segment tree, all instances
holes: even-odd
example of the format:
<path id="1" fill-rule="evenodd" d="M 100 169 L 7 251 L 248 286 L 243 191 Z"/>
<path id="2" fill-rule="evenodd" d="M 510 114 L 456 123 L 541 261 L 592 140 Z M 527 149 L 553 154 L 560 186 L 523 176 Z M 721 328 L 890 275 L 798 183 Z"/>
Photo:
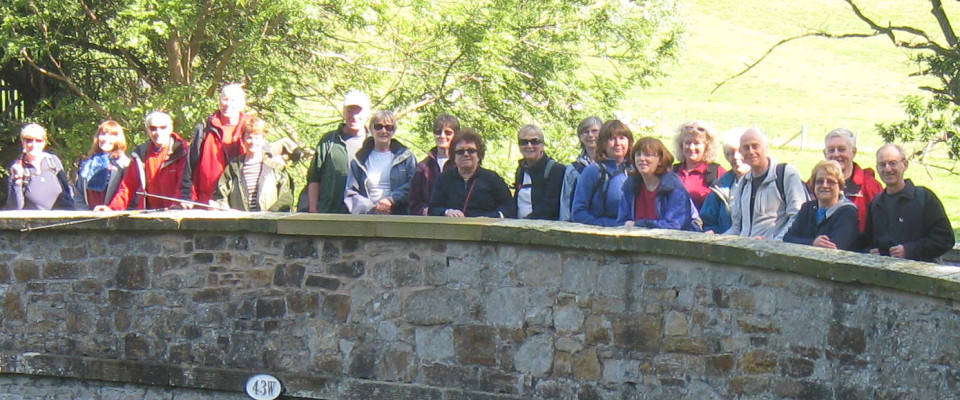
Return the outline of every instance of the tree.
<path id="1" fill-rule="evenodd" d="M 451 112 L 490 137 L 504 137 L 525 123 L 538 122 L 569 137 L 578 118 L 590 114 L 610 115 L 627 89 L 658 77 L 660 64 L 674 56 L 678 47 L 679 27 L 674 0 L 539 1 L 489 0 L 474 2 L 359 0 L 355 1 L 253 0 L 115 0 L 96 2 L 85 0 L 12 0 L 0 5 L 4 18 L 0 31 L 3 64 L 17 63 L 59 86 L 63 95 L 48 99 L 31 117 L 52 126 L 75 152 L 82 151 L 96 122 L 107 117 L 120 119 L 132 131 L 138 132 L 142 116 L 152 109 L 172 110 L 180 130 L 186 131 L 216 107 L 216 89 L 226 82 L 244 82 L 253 107 L 284 131 L 311 145 L 338 120 L 337 104 L 347 90 L 357 88 L 369 92 L 379 107 L 397 109 L 400 116 L 412 119 L 420 132 L 429 133 L 430 120 L 439 112 Z"/>
<path id="2" fill-rule="evenodd" d="M 844 0 L 850 7 L 853 14 L 870 29 L 866 33 L 838 33 L 823 31 L 816 31 L 784 39 L 773 46 L 762 56 L 739 73 L 721 82 L 715 87 L 714 92 L 729 81 L 742 75 L 760 63 L 780 46 L 797 39 L 812 37 L 842 39 L 886 36 L 894 46 L 911 51 L 911 57 L 921 68 L 915 75 L 935 78 L 939 84 L 932 86 L 919 86 L 923 90 L 929 92 L 930 96 L 908 96 L 901 101 L 908 118 L 896 123 L 875 125 L 879 133 L 887 142 L 917 143 L 918 148 L 912 155 L 922 161 L 926 155 L 941 147 L 945 149 L 950 159 L 957 160 L 960 155 L 960 60 L 960 48 L 957 37 L 941 0 L 930 0 L 932 21 L 939 31 L 934 32 L 907 25 L 883 24 L 865 13 L 855 0 Z"/>

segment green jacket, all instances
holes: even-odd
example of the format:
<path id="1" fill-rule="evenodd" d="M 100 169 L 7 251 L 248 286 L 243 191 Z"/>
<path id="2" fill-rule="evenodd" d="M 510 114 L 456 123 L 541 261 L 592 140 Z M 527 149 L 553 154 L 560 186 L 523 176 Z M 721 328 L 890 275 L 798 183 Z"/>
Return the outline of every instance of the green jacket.
<path id="1" fill-rule="evenodd" d="M 350 159 L 342 131 L 342 123 L 338 129 L 327 133 L 322 137 L 316 149 L 316 154 L 308 171 L 307 184 L 314 183 L 320 183 L 320 191 L 317 203 L 318 213 L 339 213 L 346 214 L 350 212 L 344 203 L 344 195 L 348 173 Z"/>
<path id="2" fill-rule="evenodd" d="M 260 211 L 291 211 L 294 198 L 294 185 L 292 179 L 285 170 L 285 164 L 282 160 L 265 155 L 261 172 L 258 181 L 257 201 Z M 250 211 L 250 205 L 247 198 L 247 191 L 242 172 L 244 161 L 244 156 L 234 158 L 228 163 L 220 179 L 217 189 L 213 194 L 213 199 L 223 206 L 242 211 Z"/>

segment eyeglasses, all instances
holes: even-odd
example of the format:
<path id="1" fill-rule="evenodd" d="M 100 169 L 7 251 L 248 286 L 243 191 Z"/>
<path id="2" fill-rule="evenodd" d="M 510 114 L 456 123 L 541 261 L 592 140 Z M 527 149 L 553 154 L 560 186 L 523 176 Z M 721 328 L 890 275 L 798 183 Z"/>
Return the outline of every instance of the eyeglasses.
<path id="1" fill-rule="evenodd" d="M 374 130 L 377 131 L 384 129 L 389 132 L 393 132 L 397 129 L 395 125 L 388 125 L 380 124 L 378 123 L 373 125 Z"/>
<path id="2" fill-rule="evenodd" d="M 45 142 L 45 139 L 37 138 L 24 138 L 21 140 L 25 143 L 41 143 Z"/>
<path id="3" fill-rule="evenodd" d="M 146 128 L 150 131 L 152 131 L 165 130 L 169 128 L 169 126 L 167 125 L 163 125 L 161 126 L 149 126 Z"/>
<path id="4" fill-rule="evenodd" d="M 521 147 L 524 146 L 530 145 L 534 146 L 538 146 L 542 144 L 541 140 L 537 138 L 533 138 L 535 139 L 519 139 L 518 142 Z"/>
<path id="5" fill-rule="evenodd" d="M 435 132 L 435 136 L 454 136 L 455 134 L 455 132 L 451 130 L 443 130 L 441 131 Z"/>
<path id="6" fill-rule="evenodd" d="M 472 156 L 478 153 L 478 149 L 474 148 L 468 148 L 464 149 L 458 149 L 454 151 L 455 154 L 459 156 L 470 155 Z"/>
<path id="7" fill-rule="evenodd" d="M 905 161 L 906 160 L 899 160 L 897 161 L 886 161 L 888 162 L 878 161 L 878 164 L 877 162 L 878 169 L 883 169 L 887 167 L 894 167 L 901 163 Z"/>
<path id="8" fill-rule="evenodd" d="M 839 184 L 839 182 L 835 180 L 831 179 L 823 178 L 818 178 L 814 181 L 816 186 L 835 186 Z"/>

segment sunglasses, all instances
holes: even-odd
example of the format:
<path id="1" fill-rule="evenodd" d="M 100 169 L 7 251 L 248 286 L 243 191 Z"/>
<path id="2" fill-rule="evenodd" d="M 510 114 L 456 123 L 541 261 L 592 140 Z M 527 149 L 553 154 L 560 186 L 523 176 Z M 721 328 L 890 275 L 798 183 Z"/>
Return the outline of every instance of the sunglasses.
<path id="1" fill-rule="evenodd" d="M 473 148 L 470 148 L 466 149 L 458 149 L 454 151 L 455 154 L 459 156 L 470 155 L 474 155 L 478 153 L 478 149 Z"/>
<path id="2" fill-rule="evenodd" d="M 45 142 L 45 139 L 37 138 L 24 138 L 21 140 L 25 143 L 41 143 Z"/>
<path id="3" fill-rule="evenodd" d="M 535 139 L 519 139 L 518 142 L 521 147 L 524 146 L 530 145 L 534 146 L 538 146 L 542 144 L 541 140 L 537 138 L 533 138 Z"/>
<path id="4" fill-rule="evenodd" d="M 456 134 L 452 131 L 438 131 L 440 132 L 435 132 L 435 136 L 453 136 Z"/>
<path id="5" fill-rule="evenodd" d="M 393 132 L 397 129 L 395 125 L 388 125 L 380 124 L 378 123 L 373 125 L 374 130 L 377 131 L 384 129 L 389 132 Z"/>
<path id="6" fill-rule="evenodd" d="M 164 125 L 160 126 L 149 126 L 146 128 L 150 131 L 166 130 L 170 126 Z"/>

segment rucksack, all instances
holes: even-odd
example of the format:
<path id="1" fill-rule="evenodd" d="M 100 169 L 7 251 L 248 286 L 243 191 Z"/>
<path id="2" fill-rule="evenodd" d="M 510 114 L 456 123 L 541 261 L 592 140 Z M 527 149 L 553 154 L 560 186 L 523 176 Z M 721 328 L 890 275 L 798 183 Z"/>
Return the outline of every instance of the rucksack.
<path id="1" fill-rule="evenodd" d="M 775 170 L 777 175 L 775 181 L 777 189 L 780 195 L 781 199 L 786 200 L 785 191 L 784 175 L 787 164 L 786 163 L 782 163 L 777 165 Z M 745 186 L 746 174 L 740 179 L 743 180 L 740 184 L 740 195 L 742 197 Z M 805 197 L 809 197 L 809 193 L 805 193 Z"/>

